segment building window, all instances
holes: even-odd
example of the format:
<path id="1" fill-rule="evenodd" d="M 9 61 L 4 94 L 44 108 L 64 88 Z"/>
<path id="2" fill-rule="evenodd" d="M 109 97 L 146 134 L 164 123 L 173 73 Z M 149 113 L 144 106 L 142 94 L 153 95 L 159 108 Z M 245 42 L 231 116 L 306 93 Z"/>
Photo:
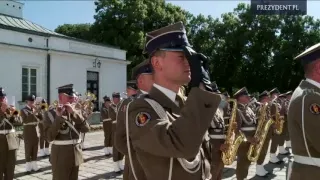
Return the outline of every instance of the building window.
<path id="1" fill-rule="evenodd" d="M 33 94 L 33 95 L 37 95 L 37 69 L 33 68 L 22 67 L 22 101 L 25 101 L 28 95 Z"/>

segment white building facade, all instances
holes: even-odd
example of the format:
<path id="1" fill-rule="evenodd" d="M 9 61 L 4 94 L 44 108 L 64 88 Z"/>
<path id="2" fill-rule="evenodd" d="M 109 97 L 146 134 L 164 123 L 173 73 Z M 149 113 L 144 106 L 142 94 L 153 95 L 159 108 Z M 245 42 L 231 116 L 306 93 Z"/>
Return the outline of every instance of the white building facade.
<path id="1" fill-rule="evenodd" d="M 82 94 L 88 91 L 93 92 L 101 102 L 104 95 L 111 96 L 112 92 L 123 92 L 126 87 L 127 66 L 129 63 L 126 59 L 126 51 L 117 48 L 93 44 L 59 34 L 24 19 L 22 17 L 23 4 L 13 1 L 0 1 L 0 70 L 1 74 L 0 79 L 0 87 L 5 88 L 8 98 L 15 97 L 15 102 L 21 105 L 28 94 L 34 94 L 37 96 L 46 98 L 51 103 L 57 99 L 57 87 L 72 83 L 76 91 Z"/>

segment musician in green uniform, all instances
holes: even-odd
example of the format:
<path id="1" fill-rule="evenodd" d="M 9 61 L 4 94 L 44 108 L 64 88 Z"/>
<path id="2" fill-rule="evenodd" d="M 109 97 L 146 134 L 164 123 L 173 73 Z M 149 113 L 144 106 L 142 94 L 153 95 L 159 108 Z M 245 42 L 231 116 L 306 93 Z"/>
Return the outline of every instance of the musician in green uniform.
<path id="1" fill-rule="evenodd" d="M 110 106 L 109 107 L 109 111 L 108 109 L 110 119 L 112 120 L 112 135 L 111 133 L 112 144 L 114 144 L 114 140 L 116 129 L 117 117 L 117 113 L 119 108 L 121 97 L 119 92 L 114 92 L 112 95 L 112 102 Z M 112 152 L 113 158 L 113 165 L 114 171 L 118 173 L 124 170 L 124 166 L 123 159 L 124 155 L 120 152 L 119 153 L 118 149 L 113 146 Z"/>
<path id="2" fill-rule="evenodd" d="M 104 153 L 106 156 L 110 156 L 108 155 L 112 154 L 112 121 L 109 115 L 109 108 L 111 104 L 111 100 L 110 97 L 106 96 L 103 97 L 104 102 L 103 103 L 100 111 L 101 115 L 101 119 L 103 123 L 104 139 Z"/>
<path id="3" fill-rule="evenodd" d="M 276 164 L 280 164 L 284 162 L 278 158 L 276 153 L 278 148 L 279 152 L 278 153 L 282 155 L 287 155 L 290 153 L 286 150 L 285 150 L 283 146 L 280 146 L 284 139 L 283 133 L 279 134 L 276 133 L 274 129 L 271 139 L 270 154 L 270 163 Z M 283 115 L 284 117 L 284 113 L 282 110 L 283 108 L 279 99 L 280 92 L 276 87 L 269 92 L 271 97 L 271 103 L 275 104 L 277 107 L 278 111 L 282 117 Z M 275 124 L 274 126 L 276 126 Z"/>
<path id="4" fill-rule="evenodd" d="M 67 84 L 69 85 L 62 86 L 58 88 L 59 99 L 59 103 L 53 108 L 48 111 L 44 114 L 44 128 L 46 137 L 48 141 L 52 143 L 51 149 L 50 162 L 52 166 L 52 170 L 53 180 L 78 180 L 79 167 L 83 162 L 83 158 L 81 146 L 81 138 L 80 133 L 85 133 L 89 131 L 89 125 L 86 120 L 82 115 L 82 110 L 77 108 L 75 103 L 77 98 L 74 92 L 73 84 Z"/>
<path id="5" fill-rule="evenodd" d="M 210 165 L 205 156 L 201 145 L 215 113 L 221 101 L 221 96 L 205 90 L 212 90 L 208 74 L 207 58 L 203 55 L 191 49 L 186 36 L 186 32 L 182 23 L 177 23 L 172 25 L 147 33 L 147 41 L 145 49 L 149 56 L 153 71 L 154 82 L 153 86 L 147 95 L 141 96 L 130 103 L 127 108 L 128 117 L 129 137 L 130 142 L 146 176 L 146 179 L 159 180 L 169 179 L 170 180 L 190 180 L 211 179 Z M 190 92 L 187 100 L 178 95 L 179 90 L 181 86 L 189 83 Z"/>
<path id="6" fill-rule="evenodd" d="M 117 116 L 117 129 L 115 139 L 115 147 L 126 156 L 125 164 L 125 168 L 123 176 L 123 180 L 128 180 L 135 179 L 139 176 L 139 180 L 143 180 L 146 179 L 144 172 L 136 157 L 131 144 L 128 144 L 127 138 L 126 127 L 127 123 L 126 122 L 126 108 L 130 102 L 139 96 L 144 94 L 148 94 L 153 84 L 153 80 L 152 69 L 151 65 L 148 60 L 146 60 L 134 67 L 132 71 L 132 77 L 133 81 L 128 82 L 127 86 L 128 88 L 128 98 L 121 102 Z M 132 151 L 128 152 L 129 148 Z M 133 94 L 134 90 L 137 92 Z M 129 155 L 130 152 L 130 157 Z"/>
<path id="7" fill-rule="evenodd" d="M 229 105 L 226 99 L 228 94 L 224 94 L 223 102 L 225 103 L 221 103 L 215 114 L 210 127 L 208 131 L 209 133 L 210 141 L 212 149 L 211 150 L 211 171 L 212 179 L 210 180 L 220 180 L 222 179 L 224 164 L 222 158 L 222 152 L 227 150 L 228 146 L 225 142 L 226 138 L 228 122 L 230 118 L 231 117 L 227 118 L 229 114 L 225 114 L 225 110 L 228 105 Z M 215 81 L 212 84 L 212 88 L 213 92 L 220 94 L 221 93 Z"/>
<path id="8" fill-rule="evenodd" d="M 39 150 L 39 156 L 41 157 L 50 155 L 49 148 L 49 142 L 46 140 L 44 130 L 43 119 L 43 114 L 48 110 L 47 103 L 45 99 L 42 99 L 41 101 L 40 108 L 40 112 L 38 112 L 42 114 L 42 116 L 38 116 L 41 117 L 39 124 L 40 135 L 39 144 L 40 149 Z"/>
<path id="9" fill-rule="evenodd" d="M 7 101 L 6 95 L 3 88 L 1 86 L 0 89 L 0 142 L 0 180 L 12 180 L 14 179 L 14 175 L 16 160 L 16 151 L 19 147 L 18 148 L 18 143 L 17 141 L 14 127 L 21 124 L 22 123 L 20 118 L 13 114 L 14 110 L 15 112 L 15 107 L 10 106 Z"/>
<path id="10" fill-rule="evenodd" d="M 25 107 L 21 109 L 21 116 L 23 123 L 24 127 L 23 132 L 25 148 L 26 168 L 26 172 L 29 173 L 32 171 L 38 171 L 39 169 L 37 163 L 38 146 L 39 142 L 40 133 L 39 124 L 41 118 L 42 120 L 42 115 L 37 109 L 35 105 L 34 106 L 35 96 L 33 95 L 29 95 L 26 100 L 27 103 Z"/>
<path id="11" fill-rule="evenodd" d="M 236 174 L 237 180 L 243 180 L 247 178 L 249 167 L 251 163 L 249 160 L 247 155 L 250 145 L 255 144 L 257 143 L 257 139 L 254 136 L 256 129 L 257 122 L 256 121 L 256 116 L 252 109 L 248 106 L 248 105 L 250 101 L 250 95 L 246 87 L 243 87 L 234 94 L 233 96 L 237 101 L 237 113 L 238 111 L 237 118 L 237 126 L 240 131 L 244 134 L 247 140 L 247 142 L 242 142 L 237 152 L 237 161 Z"/>
<path id="12" fill-rule="evenodd" d="M 265 90 L 261 93 L 260 93 L 258 98 L 259 100 L 259 104 L 256 109 L 256 111 L 255 111 L 258 123 L 261 123 L 261 119 L 262 120 L 266 121 L 263 123 L 262 129 L 259 130 L 262 131 L 266 128 L 269 123 L 267 122 L 271 120 L 274 121 L 276 114 L 276 104 L 271 102 L 271 98 L 269 92 Z M 275 123 L 272 123 L 269 127 L 268 133 L 267 131 L 264 143 L 262 147 L 261 148 L 260 154 L 256 163 L 256 175 L 262 177 L 266 177 L 269 173 L 266 169 L 265 171 L 264 164 L 265 158 L 267 154 L 270 142 L 274 129 L 275 126 L 273 124 Z M 266 112 L 262 112 L 263 105 L 266 105 Z M 265 113 L 265 117 L 261 117 L 261 113 Z M 260 132 L 257 134 L 265 134 L 261 132 Z M 262 138 L 261 135 L 260 138 Z"/>
<path id="13" fill-rule="evenodd" d="M 320 43 L 318 43 L 296 57 L 295 59 L 301 62 L 304 68 L 305 80 L 302 80 L 293 93 L 289 104 L 288 117 L 288 125 L 292 148 L 294 162 L 292 164 L 292 170 L 290 169 L 291 165 L 289 165 L 289 180 L 315 180 L 320 179 L 320 143 L 319 139 L 320 119 Z"/>

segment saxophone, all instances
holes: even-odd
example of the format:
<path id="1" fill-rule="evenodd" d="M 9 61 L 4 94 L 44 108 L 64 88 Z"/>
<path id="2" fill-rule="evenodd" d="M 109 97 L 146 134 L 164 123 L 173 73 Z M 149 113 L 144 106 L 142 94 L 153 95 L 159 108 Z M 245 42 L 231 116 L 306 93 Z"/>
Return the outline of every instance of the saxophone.
<path id="1" fill-rule="evenodd" d="M 262 104 L 259 111 L 259 120 L 257 128 L 254 136 L 255 136 L 256 139 L 257 137 L 258 143 L 254 145 L 250 145 L 249 150 L 247 154 L 248 159 L 252 162 L 256 162 L 257 161 L 259 157 L 267 136 L 270 128 L 271 126 L 274 122 L 272 119 L 265 119 L 268 118 L 267 113 L 268 107 L 268 103 L 264 103 L 266 104 Z"/>
<path id="2" fill-rule="evenodd" d="M 222 153 L 222 160 L 225 165 L 231 165 L 235 159 L 238 149 L 240 145 L 243 141 L 246 141 L 246 139 L 244 135 L 241 131 L 239 131 L 233 127 L 233 124 L 236 123 L 237 102 L 235 99 L 229 99 L 228 102 L 233 104 L 233 107 L 231 113 L 230 119 L 229 126 L 225 142 L 225 144 L 229 145 L 227 150 L 223 152 Z"/>
<path id="3" fill-rule="evenodd" d="M 279 135 L 282 134 L 283 130 L 284 118 L 284 116 L 281 116 L 279 111 L 279 107 L 277 105 L 276 107 L 276 111 L 275 120 L 275 124 L 276 130 L 275 128 L 275 133 Z"/>

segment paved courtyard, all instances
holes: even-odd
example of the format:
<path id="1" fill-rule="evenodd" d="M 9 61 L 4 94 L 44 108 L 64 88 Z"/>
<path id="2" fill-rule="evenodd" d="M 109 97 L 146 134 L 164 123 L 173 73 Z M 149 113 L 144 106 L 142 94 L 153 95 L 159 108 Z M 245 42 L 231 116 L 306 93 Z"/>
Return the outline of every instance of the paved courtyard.
<path id="1" fill-rule="evenodd" d="M 114 173 L 112 167 L 112 158 L 103 155 L 103 142 L 104 136 L 102 131 L 97 131 L 86 134 L 85 144 L 87 148 L 84 152 L 85 163 L 81 165 L 79 175 L 79 180 L 111 180 L 122 179 L 122 175 Z M 18 157 L 17 164 L 15 172 L 15 180 L 24 180 L 28 179 L 33 180 L 51 180 L 52 177 L 51 172 L 51 167 L 49 162 L 48 157 L 39 159 L 38 164 L 42 171 L 28 175 L 25 174 L 24 146 L 22 141 L 18 153 Z M 249 179 L 256 180 L 265 179 L 281 180 L 285 180 L 286 174 L 286 168 L 288 160 L 288 157 L 281 157 L 285 162 L 285 164 L 275 166 L 268 163 L 265 167 L 268 171 L 272 171 L 276 175 L 271 175 L 267 178 L 262 178 L 254 177 L 255 171 L 255 165 L 251 165 L 249 172 Z M 232 164 L 234 165 L 229 166 L 224 169 L 224 180 L 236 180 L 235 175 L 235 171 L 236 163 Z M 266 163 L 268 160 L 266 158 Z"/>

